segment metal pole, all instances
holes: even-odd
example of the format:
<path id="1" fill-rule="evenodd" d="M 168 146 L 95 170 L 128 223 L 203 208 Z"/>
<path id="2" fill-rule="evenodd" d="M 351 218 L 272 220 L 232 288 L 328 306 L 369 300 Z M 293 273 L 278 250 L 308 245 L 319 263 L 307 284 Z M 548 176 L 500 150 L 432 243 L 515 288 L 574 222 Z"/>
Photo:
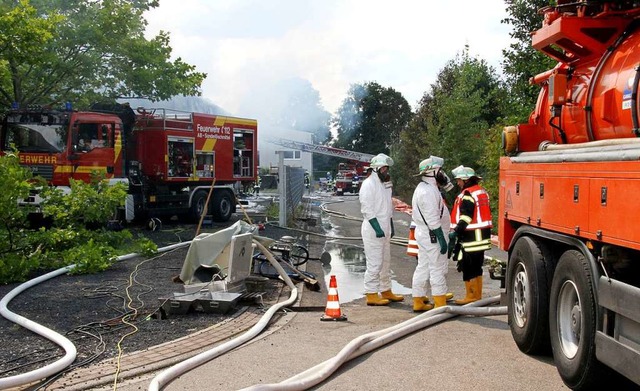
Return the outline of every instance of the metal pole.
<path id="1" fill-rule="evenodd" d="M 286 174 L 284 164 L 284 151 L 276 151 L 279 157 L 278 172 L 278 179 L 279 201 L 279 225 L 282 227 L 286 227 L 286 179 L 287 181 Z"/>

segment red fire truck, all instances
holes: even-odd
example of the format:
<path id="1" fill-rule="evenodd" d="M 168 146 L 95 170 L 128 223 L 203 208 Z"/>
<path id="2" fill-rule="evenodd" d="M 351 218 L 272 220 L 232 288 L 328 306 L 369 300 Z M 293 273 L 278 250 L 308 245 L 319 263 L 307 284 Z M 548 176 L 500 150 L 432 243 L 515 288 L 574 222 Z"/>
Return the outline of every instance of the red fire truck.
<path id="1" fill-rule="evenodd" d="M 208 210 L 217 221 L 227 221 L 236 210 L 235 190 L 238 186 L 255 180 L 258 160 L 256 120 L 161 109 L 138 109 L 136 113 L 130 112 L 135 119 L 123 122 L 124 106 L 117 105 L 117 109 L 110 112 L 84 111 L 59 111 L 40 108 L 14 109 L 5 115 L 0 132 L 0 145 L 4 152 L 15 147 L 19 153 L 20 162 L 55 186 L 68 187 L 70 178 L 88 181 L 93 172 L 101 173 L 112 182 L 124 182 L 130 187 L 125 210 L 125 219 L 178 216 L 197 220 L 202 213 L 210 187 L 214 185 Z M 37 196 L 29 200 L 37 204 Z"/>
<path id="2" fill-rule="evenodd" d="M 637 2 L 559 1 L 557 6 L 543 9 L 544 25 L 532 34 L 533 47 L 559 61 L 555 68 L 534 77 L 531 81 L 541 87 L 537 104 L 527 123 L 504 129 L 503 142 L 507 156 L 500 160 L 499 227 L 500 247 L 508 252 L 506 279 L 508 318 L 513 338 L 522 352 L 533 354 L 551 350 L 559 373 L 566 385 L 573 389 L 590 389 L 604 386 L 621 389 L 616 383 L 630 381 L 640 385 L 640 229 L 636 226 L 640 209 L 637 198 L 640 193 L 640 131 L 638 96 L 640 76 L 640 9 Z M 614 370 L 625 377 L 610 376 Z"/>
<path id="3" fill-rule="evenodd" d="M 335 181 L 335 190 L 337 195 L 342 195 L 345 193 L 358 193 L 363 180 L 365 179 L 365 164 L 360 162 L 350 163 L 343 163 L 338 163 L 338 168 Z"/>

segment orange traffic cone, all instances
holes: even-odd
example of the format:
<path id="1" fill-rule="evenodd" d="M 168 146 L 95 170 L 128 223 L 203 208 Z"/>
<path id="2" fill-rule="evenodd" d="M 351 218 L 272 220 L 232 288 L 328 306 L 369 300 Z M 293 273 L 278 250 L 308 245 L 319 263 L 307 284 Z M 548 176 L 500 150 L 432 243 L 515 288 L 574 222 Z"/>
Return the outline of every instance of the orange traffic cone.
<path id="1" fill-rule="evenodd" d="M 346 321 L 347 317 L 341 313 L 338 294 L 336 276 L 331 274 L 327 301 L 325 313 L 321 318 L 322 321 L 327 321 L 331 320 L 336 321 Z"/>
<path id="2" fill-rule="evenodd" d="M 418 257 L 418 245 L 417 241 L 415 237 L 415 231 L 416 227 L 415 223 L 411 222 L 409 233 L 407 251 L 406 250 L 407 255 L 414 257 Z"/>

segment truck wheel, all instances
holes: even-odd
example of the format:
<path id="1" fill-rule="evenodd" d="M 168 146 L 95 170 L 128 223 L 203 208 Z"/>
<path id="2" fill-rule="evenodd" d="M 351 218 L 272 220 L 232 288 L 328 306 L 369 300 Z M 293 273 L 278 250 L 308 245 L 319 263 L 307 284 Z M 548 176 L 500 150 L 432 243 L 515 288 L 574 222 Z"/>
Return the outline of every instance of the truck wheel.
<path id="1" fill-rule="evenodd" d="M 233 212 L 233 197 L 229 191 L 224 190 L 216 191 L 214 189 L 213 199 L 211 204 L 213 217 L 215 221 L 221 222 L 225 222 L 230 219 Z"/>
<path id="2" fill-rule="evenodd" d="M 517 240 L 508 263 L 507 279 L 508 307 L 508 320 L 513 338 L 522 353 L 531 354 L 549 353 L 550 348 L 549 341 L 548 311 L 549 305 L 549 293 L 553 270 L 553 257 L 544 244 L 530 237 L 524 236 Z"/>
<path id="3" fill-rule="evenodd" d="M 204 210 L 207 197 L 208 193 L 203 190 L 199 190 L 193 196 L 189 214 L 189 220 L 193 222 L 199 222 L 201 216 Z"/>
<path id="4" fill-rule="evenodd" d="M 550 324 L 551 343 L 554 360 L 558 371 L 565 384 L 572 389 L 577 390 L 594 387 L 598 378 L 602 378 L 603 365 L 596 360 L 595 351 L 595 338 L 597 323 L 593 279 L 587 261 L 582 253 L 576 250 L 568 250 L 560 258 L 555 273 L 551 289 Z"/>

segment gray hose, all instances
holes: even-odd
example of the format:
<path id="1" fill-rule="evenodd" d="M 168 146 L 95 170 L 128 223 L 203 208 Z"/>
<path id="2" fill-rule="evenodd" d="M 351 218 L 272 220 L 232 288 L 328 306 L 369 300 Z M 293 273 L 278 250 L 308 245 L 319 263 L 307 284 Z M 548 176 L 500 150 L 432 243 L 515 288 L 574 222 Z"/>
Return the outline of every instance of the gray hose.
<path id="1" fill-rule="evenodd" d="M 523 152 L 516 156 L 509 159 L 515 163 L 545 163 L 568 162 L 591 162 L 614 161 L 634 161 L 640 159 L 640 139 L 632 139 L 626 138 L 624 139 L 605 140 L 586 143 L 576 144 L 558 145 L 552 144 L 543 146 L 544 151 Z"/>
<path id="2" fill-rule="evenodd" d="M 507 307 L 483 307 L 500 301 L 500 296 L 494 297 L 485 299 L 460 307 L 445 306 L 424 313 L 411 319 L 385 329 L 365 334 L 354 339 L 350 342 L 335 356 L 301 373 L 279 383 L 269 384 L 260 384 L 242 389 L 242 391 L 293 390 L 304 390 L 314 386 L 325 380 L 344 363 L 361 355 L 367 353 L 395 340 L 414 332 L 458 315 L 484 316 L 507 315 Z"/>

